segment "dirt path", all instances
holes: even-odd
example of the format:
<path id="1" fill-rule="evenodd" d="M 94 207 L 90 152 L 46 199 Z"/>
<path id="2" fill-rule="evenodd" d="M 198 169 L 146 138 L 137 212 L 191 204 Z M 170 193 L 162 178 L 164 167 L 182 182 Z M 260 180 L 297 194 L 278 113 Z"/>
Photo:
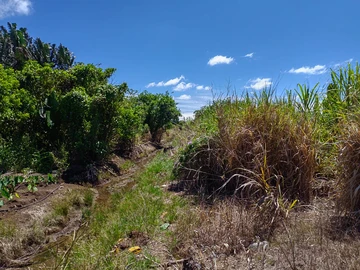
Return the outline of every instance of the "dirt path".
<path id="1" fill-rule="evenodd" d="M 19 198 L 6 202 L 4 206 L 0 208 L 0 269 L 14 269 L 31 265 L 39 260 L 46 260 L 46 251 L 57 245 L 61 246 L 64 241 L 66 242 L 81 225 L 84 221 L 84 209 L 94 207 L 94 205 L 105 204 L 112 193 L 132 188 L 135 184 L 133 176 L 147 164 L 155 155 L 158 150 L 150 144 L 145 144 L 138 147 L 136 152 L 137 156 L 130 161 L 114 156 L 112 164 L 118 167 L 120 174 L 102 168 L 100 182 L 94 186 L 87 186 L 65 183 L 62 181 L 56 184 L 47 185 L 43 184 L 39 185 L 37 192 L 29 192 L 24 185 L 18 188 Z M 92 201 L 91 205 L 86 205 L 86 194 L 92 194 Z M 121 168 L 126 162 L 131 165 L 127 165 L 125 169 Z"/>

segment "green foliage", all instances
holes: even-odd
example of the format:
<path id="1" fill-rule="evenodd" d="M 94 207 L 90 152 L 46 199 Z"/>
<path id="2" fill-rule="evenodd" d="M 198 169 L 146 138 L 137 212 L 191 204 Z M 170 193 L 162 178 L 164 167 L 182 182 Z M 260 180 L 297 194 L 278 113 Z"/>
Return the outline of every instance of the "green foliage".
<path id="1" fill-rule="evenodd" d="M 51 152 L 35 152 L 33 156 L 33 161 L 32 168 L 34 168 L 36 172 L 43 173 L 50 173 L 54 167 L 55 163 L 56 163 L 56 159 L 53 153 Z"/>
<path id="2" fill-rule="evenodd" d="M 26 124 L 26 122 L 34 111 L 35 109 L 35 101 L 28 92 L 24 88 L 20 88 L 20 84 L 15 75 L 15 72 L 11 69 L 6 69 L 0 64 L 0 127 L 1 125 L 0 136 L 5 138 L 9 138 L 13 137 L 14 133 L 21 131 L 21 127 Z"/>
<path id="3" fill-rule="evenodd" d="M 118 108 L 117 129 L 116 133 L 117 133 L 118 146 L 121 152 L 131 150 L 131 149 L 135 143 L 137 137 L 143 134 L 144 130 L 144 122 L 145 112 L 143 107 L 137 104 L 137 98 L 133 96 L 127 96 Z"/>
<path id="4" fill-rule="evenodd" d="M 97 91 L 97 95 L 92 98 L 89 110 L 89 118 L 90 130 L 88 138 L 88 142 L 90 146 L 91 155 L 95 161 L 103 158 L 109 154 L 111 150 L 113 141 L 116 135 L 116 131 L 118 127 L 119 109 L 122 104 L 124 97 L 124 95 L 128 89 L 127 85 L 125 83 L 118 86 L 107 85 L 99 87 Z"/>
<path id="5" fill-rule="evenodd" d="M 57 69 L 61 69 L 68 70 L 74 63 L 75 58 L 71 52 L 66 47 L 61 44 L 57 47 L 55 44 L 45 43 L 38 38 L 34 40 L 28 33 L 26 28 L 21 28 L 17 29 L 17 23 L 7 23 L 8 29 L 3 26 L 0 27 L 0 64 L 2 64 L 6 67 L 11 67 L 20 71 L 28 60 L 34 60 L 43 65 L 48 64 Z"/>
<path id="6" fill-rule="evenodd" d="M 344 119 L 346 119 L 354 114 L 358 113 L 359 104 L 360 100 L 360 65 L 357 63 L 353 68 L 349 63 L 347 67 L 341 68 L 337 72 L 333 70 L 331 72 L 331 82 L 328 86 L 326 91 L 326 95 L 323 102 L 323 121 L 327 128 L 334 132 L 338 134 L 339 130 L 338 131 L 339 126 L 337 124 Z"/>
<path id="7" fill-rule="evenodd" d="M 16 187 L 22 183 L 26 184 L 29 191 L 36 191 L 37 189 L 36 185 L 37 186 L 40 182 L 53 183 L 55 180 L 52 175 L 49 174 L 46 178 L 42 176 L 35 175 L 27 176 L 18 175 L 14 176 L 12 175 L 0 175 L 0 199 L 3 198 L 9 200 L 13 199 L 14 196 L 19 197 L 19 196 L 16 192 Z M 3 204 L 3 200 L 0 200 L 0 206 L 4 205 Z"/>
<path id="8" fill-rule="evenodd" d="M 99 85 L 103 85 L 107 84 L 108 80 L 113 74 L 115 72 L 115 68 L 109 68 L 104 70 L 95 66 L 91 64 L 87 64 L 79 63 L 70 70 L 70 74 L 76 78 L 75 82 L 75 86 L 85 88 L 88 94 L 92 96 L 96 94 Z"/>
<path id="9" fill-rule="evenodd" d="M 173 99 L 167 94 L 152 95 L 145 93 L 138 98 L 131 93 L 126 83 L 119 85 L 113 85 L 108 82 L 115 70 L 111 68 L 103 69 L 92 64 L 81 63 L 74 65 L 74 58 L 67 48 L 62 45 L 57 46 L 45 43 L 39 39 L 32 39 L 25 28 L 18 29 L 16 24 L 9 24 L 7 28 L 1 27 L 0 34 L 0 171 L 5 172 L 10 170 L 19 171 L 27 168 L 41 172 L 49 172 L 55 169 L 63 169 L 68 165 L 86 165 L 104 161 L 114 149 L 122 151 L 130 151 L 137 138 L 141 136 L 148 125 L 155 141 L 160 141 L 162 133 L 173 123 L 177 122 L 180 114 Z"/>
<path id="10" fill-rule="evenodd" d="M 216 101 L 214 101 L 214 103 L 203 107 L 196 111 L 195 112 L 195 118 L 196 126 L 198 127 L 198 131 L 202 134 L 214 134 L 218 129 L 216 117 Z"/>
<path id="11" fill-rule="evenodd" d="M 66 71 L 51 68 L 48 64 L 43 66 L 33 60 L 25 63 L 22 70 L 16 71 L 0 66 L 0 97 L 1 101 L 0 110 L 1 137 L 0 156 L 8 157 L 0 160 L 0 169 L 5 171 L 15 167 L 20 168 L 28 167 L 45 172 L 49 171 L 58 165 L 58 159 L 63 164 L 86 164 L 102 160 L 110 153 L 115 145 L 125 149 L 131 148 L 136 138 L 144 129 L 145 109 L 134 96 L 126 96 L 129 90 L 126 83 L 119 85 L 112 85 L 107 83 L 108 78 L 113 73 L 114 69 L 103 70 L 92 65 L 80 64 Z M 52 153 L 53 157 L 49 155 L 44 159 L 43 153 Z M 20 160 L 21 155 L 26 162 Z"/>
<path id="12" fill-rule="evenodd" d="M 301 112 L 307 117 L 309 117 L 309 115 L 313 113 L 318 114 L 320 108 L 318 92 L 318 84 L 319 86 L 318 82 L 311 90 L 309 86 L 305 85 L 298 84 L 298 89 L 295 90 L 299 100 L 296 104 L 298 105 L 297 108 Z M 314 115 L 313 119 L 316 119 L 318 115 Z"/>
<path id="13" fill-rule="evenodd" d="M 139 102 L 143 105 L 145 112 L 145 119 L 144 123 L 148 125 L 152 138 L 153 142 L 159 143 L 161 141 L 162 135 L 164 131 L 172 126 L 172 124 L 178 123 L 181 113 L 177 108 L 174 99 L 170 96 L 168 92 L 164 94 L 152 94 L 145 91 L 138 96 Z"/>
<path id="14" fill-rule="evenodd" d="M 177 220 L 179 209 L 184 209 L 185 205 L 184 198 L 177 196 L 172 196 L 159 186 L 169 181 L 171 177 L 171 173 L 174 161 L 164 154 L 159 154 L 143 169 L 134 177 L 136 182 L 136 188 L 116 193 L 109 197 L 108 201 L 99 207 L 95 207 L 89 227 L 89 237 L 82 237 L 76 244 L 70 254 L 68 267 L 71 269 L 124 269 L 127 265 L 134 269 L 149 268 L 149 264 L 142 260 L 134 260 L 133 255 L 127 252 L 120 252 L 113 256 L 108 256 L 111 252 L 111 250 L 120 238 L 125 238 L 134 231 L 140 232 L 151 238 L 159 238 L 163 239 L 168 236 L 171 232 L 162 230 L 160 226 L 166 223 L 173 224 Z M 142 253 L 147 251 L 144 244 Z"/>
<path id="15" fill-rule="evenodd" d="M 86 132 L 89 128 L 86 121 L 87 116 L 89 107 L 89 101 L 90 99 L 83 88 L 76 88 L 61 98 L 59 105 L 59 111 L 61 124 L 60 129 L 63 134 L 64 138 L 64 143 L 69 154 L 71 159 L 75 161 L 82 159 L 86 154 L 82 151 L 85 147 L 86 141 Z"/>

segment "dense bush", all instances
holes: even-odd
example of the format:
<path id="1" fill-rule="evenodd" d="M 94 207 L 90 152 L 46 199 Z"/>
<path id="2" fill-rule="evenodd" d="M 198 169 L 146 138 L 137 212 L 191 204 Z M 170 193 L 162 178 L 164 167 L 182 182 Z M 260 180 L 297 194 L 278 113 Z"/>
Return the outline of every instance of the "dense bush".
<path id="1" fill-rule="evenodd" d="M 148 126 L 152 137 L 152 141 L 156 143 L 160 143 L 162 136 L 166 129 L 170 127 L 174 124 L 179 122 L 180 111 L 177 109 L 176 104 L 172 97 L 168 93 L 164 94 L 151 94 L 145 91 L 138 96 L 138 99 L 145 112 L 145 119 L 144 123 Z"/>
<path id="2" fill-rule="evenodd" d="M 45 173 L 57 168 L 63 169 L 68 165 L 80 165 L 85 168 L 95 163 L 105 161 L 111 152 L 115 150 L 121 152 L 130 151 L 138 138 L 149 128 L 155 141 L 159 143 L 163 132 L 173 123 L 177 122 L 180 114 L 173 99 L 167 94 L 154 95 L 146 92 L 136 96 L 128 87 L 126 83 L 119 85 L 112 85 L 108 81 L 116 70 L 112 68 L 103 69 L 94 65 L 81 63 L 74 64 L 74 57 L 66 47 L 47 44 L 38 39 L 33 40 L 24 28 L 17 29 L 16 24 L 8 24 L 8 31 L 4 26 L 0 30 L 0 173 L 11 170 L 18 171 L 27 168 Z"/>

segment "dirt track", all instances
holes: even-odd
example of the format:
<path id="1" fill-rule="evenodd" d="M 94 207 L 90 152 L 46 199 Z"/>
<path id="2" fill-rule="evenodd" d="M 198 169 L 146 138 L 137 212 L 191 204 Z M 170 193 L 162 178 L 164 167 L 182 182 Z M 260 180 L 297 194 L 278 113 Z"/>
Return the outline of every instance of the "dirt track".
<path id="1" fill-rule="evenodd" d="M 69 184 L 61 180 L 56 184 L 45 185 L 40 183 L 36 192 L 29 192 L 25 186 L 20 186 L 17 191 L 20 197 L 5 202 L 4 206 L 0 208 L 0 220 L 1 224 L 13 224 L 18 231 L 30 232 L 39 221 L 43 220 L 52 213 L 55 204 L 65 200 L 68 195 L 73 192 L 83 193 L 90 190 L 94 193 L 94 204 L 104 204 L 111 193 L 133 187 L 135 183 L 132 179 L 133 175 L 149 161 L 153 157 L 157 150 L 149 144 L 139 147 L 137 153 L 137 157 L 133 158 L 132 166 L 122 173 L 120 167 L 126 160 L 114 156 L 112 163 L 118 167 L 120 174 L 112 171 L 106 172 L 106 168 L 99 169 L 105 171 L 104 176 L 95 186 L 85 185 Z M 66 219 L 55 226 L 41 226 L 43 236 L 33 241 L 27 239 L 22 241 L 20 251 L 18 247 L 9 247 L 12 241 L 6 242 L 0 237 L 0 253 L 6 254 L 9 248 L 15 251 L 8 253 L 5 258 L 0 256 L 0 269 L 18 268 L 28 266 L 37 263 L 38 259 L 44 260 L 44 256 L 39 256 L 40 253 L 44 253 L 50 247 L 60 245 L 80 227 L 83 221 L 82 208 L 72 209 L 68 214 Z"/>

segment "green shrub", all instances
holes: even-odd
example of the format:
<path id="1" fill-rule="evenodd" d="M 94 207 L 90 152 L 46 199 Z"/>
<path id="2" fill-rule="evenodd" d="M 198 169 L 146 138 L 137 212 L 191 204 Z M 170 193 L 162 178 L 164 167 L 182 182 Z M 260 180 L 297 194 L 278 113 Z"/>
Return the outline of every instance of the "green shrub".
<path id="1" fill-rule="evenodd" d="M 151 94 L 145 91 L 138 96 L 138 100 L 143 107 L 145 112 L 145 117 L 144 124 L 148 125 L 152 137 L 152 141 L 156 143 L 160 143 L 163 133 L 174 124 L 179 122 L 179 118 L 181 114 L 177 108 L 174 99 L 170 96 L 168 92 L 164 94 Z"/>
<path id="2" fill-rule="evenodd" d="M 34 154 L 33 166 L 32 166 L 35 170 L 36 172 L 43 173 L 49 173 L 53 170 L 55 165 L 56 159 L 53 153 L 51 152 L 39 152 Z"/>

